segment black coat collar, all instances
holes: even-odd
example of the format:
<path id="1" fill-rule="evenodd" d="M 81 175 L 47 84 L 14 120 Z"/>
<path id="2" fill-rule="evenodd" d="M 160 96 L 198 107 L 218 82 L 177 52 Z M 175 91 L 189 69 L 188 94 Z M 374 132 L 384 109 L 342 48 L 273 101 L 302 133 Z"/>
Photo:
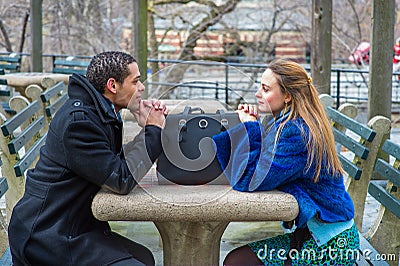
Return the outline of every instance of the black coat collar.
<path id="1" fill-rule="evenodd" d="M 69 98 L 74 99 L 78 99 L 82 101 L 86 105 L 93 106 L 97 111 L 99 115 L 102 122 L 105 123 L 119 121 L 114 111 L 109 103 L 105 97 L 93 87 L 93 85 L 88 81 L 86 77 L 80 74 L 73 73 L 69 80 L 68 92 Z"/>

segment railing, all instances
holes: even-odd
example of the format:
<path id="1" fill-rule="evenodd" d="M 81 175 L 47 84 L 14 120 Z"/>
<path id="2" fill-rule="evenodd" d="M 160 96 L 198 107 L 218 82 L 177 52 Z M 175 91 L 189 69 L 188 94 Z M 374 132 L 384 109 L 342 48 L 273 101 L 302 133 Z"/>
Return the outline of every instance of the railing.
<path id="1" fill-rule="evenodd" d="M 162 69 L 167 69 L 172 66 L 180 64 L 189 64 L 194 67 L 188 70 L 180 84 L 163 82 L 164 86 L 168 85 L 172 87 L 184 87 L 190 90 L 194 90 L 194 86 L 189 87 L 185 85 L 189 79 L 193 85 L 195 83 L 192 79 L 203 77 L 199 71 L 205 71 L 210 74 L 207 77 L 209 85 L 201 89 L 208 90 L 208 94 L 202 90 L 202 94 L 212 95 L 214 92 L 217 96 L 219 91 L 225 88 L 225 102 L 228 104 L 238 101 L 245 101 L 249 102 L 254 101 L 254 94 L 259 87 L 262 72 L 269 65 L 265 64 L 245 64 L 228 62 L 226 63 L 197 61 L 185 61 L 161 59 L 148 59 L 148 62 L 157 62 Z M 333 67 L 331 70 L 331 96 L 335 98 L 338 107 L 343 101 L 359 104 L 368 102 L 368 80 L 369 74 L 368 70 L 337 68 Z M 400 106 L 400 72 L 394 72 L 392 86 L 392 103 Z M 150 75 L 148 82 L 150 92 L 155 92 L 153 85 L 161 85 L 158 83 L 152 83 L 152 79 Z M 180 95 L 200 96 L 200 95 L 190 91 Z M 309 72 L 311 67 L 304 65 L 305 69 Z M 165 72 L 158 75 L 164 79 Z M 242 75 L 242 80 L 237 77 Z M 194 75 L 189 73 L 194 71 Z M 247 75 L 247 79 L 243 77 Z M 197 88 L 201 88 L 200 84 Z"/>
<path id="2" fill-rule="evenodd" d="M 171 90 L 174 89 L 172 96 L 176 95 L 187 97 L 211 97 L 222 100 L 228 104 L 234 104 L 243 101 L 250 102 L 254 101 L 254 94 L 259 87 L 262 72 L 267 66 L 267 64 L 247 64 L 232 62 L 220 63 L 222 62 L 200 61 L 187 61 L 163 59 L 155 59 L 149 58 L 148 80 L 146 81 L 150 94 L 156 95 L 160 93 L 160 89 L 167 87 Z M 368 70 L 341 68 L 346 65 L 340 65 L 341 67 L 333 67 L 331 70 L 331 96 L 335 98 L 338 107 L 343 101 L 361 104 L 368 102 L 368 78 L 369 74 Z M 184 75 L 182 80 L 176 81 L 169 81 L 166 76 L 166 72 L 173 69 L 173 67 L 180 64 L 185 65 L 188 69 Z M 392 90 L 392 103 L 397 106 L 400 105 L 400 72 L 393 73 Z M 44 60 L 51 61 L 45 70 L 51 72 L 52 63 L 56 57 L 68 57 L 71 55 L 51 54 L 43 54 Z M 160 68 L 160 72 L 154 74 L 149 63 L 158 63 Z M 86 60 L 91 58 L 91 56 L 76 55 L 75 59 L 82 59 Z M 30 53 L 21 53 L 22 58 L 29 57 Z M 306 70 L 310 71 L 309 65 L 304 65 Z M 154 75 L 158 75 L 157 80 Z M 1 54 L 10 54 L 2 52 Z"/>

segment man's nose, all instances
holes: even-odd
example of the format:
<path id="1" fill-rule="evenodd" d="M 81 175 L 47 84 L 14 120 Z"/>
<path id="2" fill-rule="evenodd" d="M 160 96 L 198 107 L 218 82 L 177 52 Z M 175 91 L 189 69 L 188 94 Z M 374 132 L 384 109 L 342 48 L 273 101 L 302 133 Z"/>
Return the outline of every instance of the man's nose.
<path id="1" fill-rule="evenodd" d="M 145 87 L 143 83 L 139 81 L 139 87 L 138 85 L 139 88 L 140 93 L 141 92 L 145 91 Z"/>

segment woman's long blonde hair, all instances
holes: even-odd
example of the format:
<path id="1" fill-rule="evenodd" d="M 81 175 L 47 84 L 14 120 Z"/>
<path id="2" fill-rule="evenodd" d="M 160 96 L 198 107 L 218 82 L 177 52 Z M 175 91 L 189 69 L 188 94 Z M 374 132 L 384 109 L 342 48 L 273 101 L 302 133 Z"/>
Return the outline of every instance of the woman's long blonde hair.
<path id="1" fill-rule="evenodd" d="M 299 117 L 303 118 L 309 129 L 309 136 L 307 144 L 308 154 L 308 159 L 307 168 L 309 170 L 314 161 L 316 167 L 316 171 L 314 181 L 317 182 L 321 171 L 322 162 L 325 158 L 328 169 L 335 173 L 344 173 L 336 153 L 334 137 L 329 120 L 319 99 L 317 91 L 313 85 L 311 79 L 303 67 L 297 63 L 289 60 L 282 59 L 278 59 L 271 62 L 268 67 L 273 73 L 277 80 L 283 94 L 288 93 L 291 97 L 290 107 L 291 107 L 289 116 L 281 125 L 280 130 L 287 121 Z"/>

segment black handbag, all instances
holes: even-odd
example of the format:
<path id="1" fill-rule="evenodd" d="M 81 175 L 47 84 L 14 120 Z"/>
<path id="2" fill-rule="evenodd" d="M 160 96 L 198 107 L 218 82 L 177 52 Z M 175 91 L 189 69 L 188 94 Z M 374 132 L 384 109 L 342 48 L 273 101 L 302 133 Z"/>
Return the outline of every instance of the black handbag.
<path id="1" fill-rule="evenodd" d="M 215 113 L 206 113 L 199 107 L 193 108 L 187 105 L 182 113 L 167 115 L 164 128 L 161 135 L 163 150 L 157 161 L 157 174 L 159 184 L 199 185 L 208 184 L 229 184 L 222 172 L 222 170 L 215 155 L 211 137 L 234 126 L 240 122 L 238 114 L 231 112 L 226 114 L 223 110 L 219 110 Z"/>

